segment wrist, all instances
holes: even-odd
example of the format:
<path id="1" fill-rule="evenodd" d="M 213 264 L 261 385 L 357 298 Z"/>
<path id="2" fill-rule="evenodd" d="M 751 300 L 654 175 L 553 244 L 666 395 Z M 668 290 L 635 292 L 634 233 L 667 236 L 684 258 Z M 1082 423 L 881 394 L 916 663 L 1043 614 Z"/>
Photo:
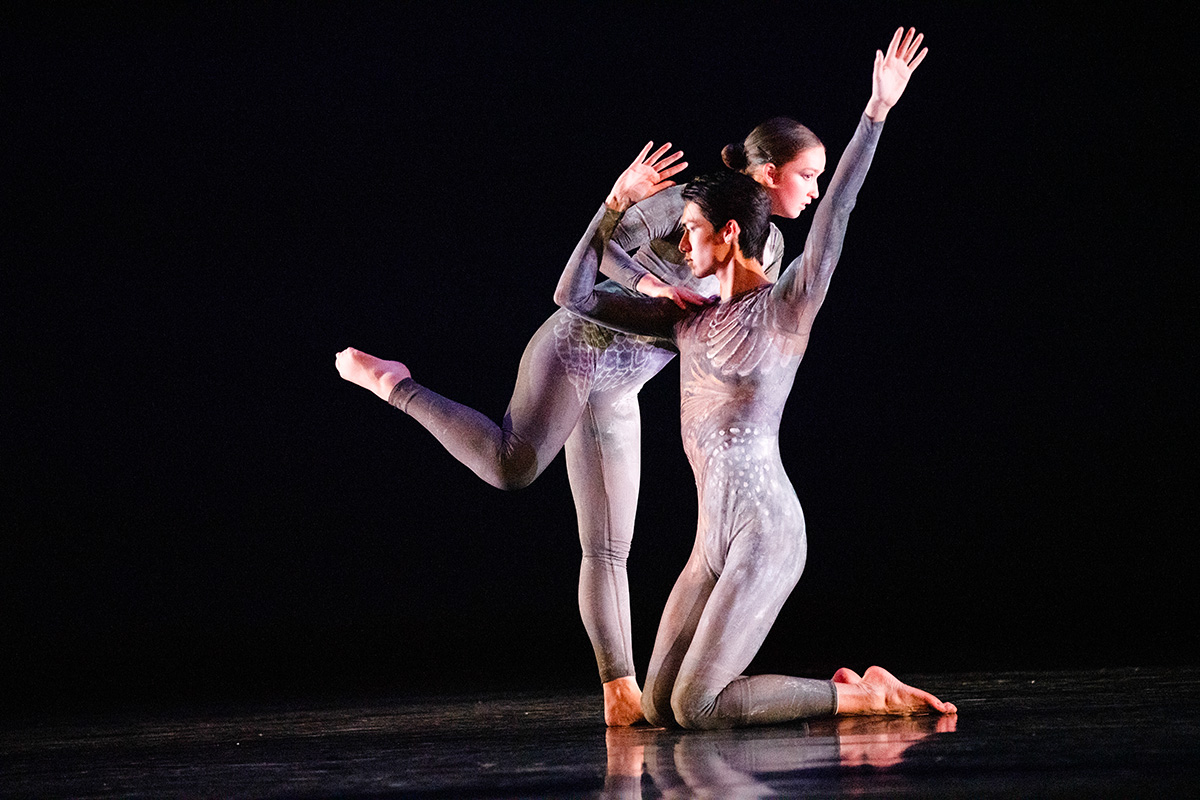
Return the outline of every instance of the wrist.
<path id="1" fill-rule="evenodd" d="M 635 288 L 639 293 L 650 296 L 654 296 L 656 292 L 660 291 L 666 285 L 653 274 L 647 272 L 639 279 Z"/>
<path id="2" fill-rule="evenodd" d="M 605 201 L 605 205 L 611 210 L 620 213 L 622 213 L 628 209 L 631 204 L 629 202 L 617 197 L 615 194 L 610 194 Z"/>
<path id="3" fill-rule="evenodd" d="M 868 102 L 865 111 L 866 116 L 875 122 L 880 122 L 884 121 L 891 106 L 885 103 L 880 99 L 873 96 Z"/>

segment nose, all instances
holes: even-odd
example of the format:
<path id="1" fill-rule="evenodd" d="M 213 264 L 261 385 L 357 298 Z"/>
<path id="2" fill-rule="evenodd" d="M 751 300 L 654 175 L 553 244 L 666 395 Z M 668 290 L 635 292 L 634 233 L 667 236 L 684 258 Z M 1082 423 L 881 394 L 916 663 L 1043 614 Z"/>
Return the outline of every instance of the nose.
<path id="1" fill-rule="evenodd" d="M 817 199 L 820 195 L 818 186 L 814 180 L 811 190 L 810 189 L 809 196 L 813 199 Z"/>
<path id="2" fill-rule="evenodd" d="M 688 240 L 688 235 L 686 230 L 683 231 L 679 245 L 679 250 L 684 253 L 690 252 L 691 250 L 690 244 Z"/>

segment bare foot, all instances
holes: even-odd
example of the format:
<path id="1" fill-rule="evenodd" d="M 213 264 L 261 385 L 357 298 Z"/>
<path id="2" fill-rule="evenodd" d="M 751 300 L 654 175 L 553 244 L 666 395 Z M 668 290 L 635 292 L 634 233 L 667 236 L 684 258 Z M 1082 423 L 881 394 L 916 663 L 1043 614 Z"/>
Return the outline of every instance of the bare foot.
<path id="1" fill-rule="evenodd" d="M 646 721 L 641 706 L 641 691 L 634 676 L 627 676 L 603 683 L 604 699 L 604 715 L 606 724 L 611 727 L 627 726 Z"/>
<path id="2" fill-rule="evenodd" d="M 387 401 L 395 385 L 405 378 L 411 377 L 408 368 L 400 362 L 382 360 L 353 348 L 347 348 L 336 355 L 335 361 L 338 372 L 342 378 L 371 391 L 382 399 Z"/>
<path id="3" fill-rule="evenodd" d="M 853 671 L 844 668 L 835 673 L 834 682 L 838 697 L 838 715 L 894 714 L 899 715 L 937 713 L 944 714 L 956 714 L 958 709 L 951 703 L 943 702 L 930 693 L 902 683 L 888 671 L 878 666 L 871 666 L 860 679 Z"/>

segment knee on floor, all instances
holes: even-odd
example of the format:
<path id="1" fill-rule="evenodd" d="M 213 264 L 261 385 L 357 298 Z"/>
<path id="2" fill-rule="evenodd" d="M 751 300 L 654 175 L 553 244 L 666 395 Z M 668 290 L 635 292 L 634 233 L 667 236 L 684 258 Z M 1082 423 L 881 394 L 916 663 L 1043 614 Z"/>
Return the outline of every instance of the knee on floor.
<path id="1" fill-rule="evenodd" d="M 648 677 L 642 694 L 642 711 L 649 723 L 657 727 L 677 727 L 671 705 L 669 695 L 665 695 L 660 691 L 656 693 L 656 685 L 652 678 Z"/>
<path id="2" fill-rule="evenodd" d="M 672 692 L 670 704 L 675 723 L 681 727 L 694 730 L 724 727 L 714 715 L 717 700 L 712 693 L 692 684 L 677 684 Z"/>

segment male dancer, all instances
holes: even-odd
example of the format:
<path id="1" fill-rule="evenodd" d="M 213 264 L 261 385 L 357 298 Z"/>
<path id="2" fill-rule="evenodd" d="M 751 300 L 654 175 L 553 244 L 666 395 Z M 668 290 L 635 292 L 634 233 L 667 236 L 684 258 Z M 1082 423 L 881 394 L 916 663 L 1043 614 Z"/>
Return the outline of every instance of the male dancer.
<path id="1" fill-rule="evenodd" d="M 775 675 L 743 676 L 803 569 L 806 552 L 805 526 L 799 502 L 782 466 L 777 437 L 783 408 L 839 254 L 848 217 L 867 171 L 882 125 L 868 113 L 860 124 L 815 215 L 804 252 L 773 285 L 764 275 L 761 263 L 771 203 L 758 183 L 742 174 L 725 172 L 694 179 L 684 190 L 682 249 L 694 277 L 716 276 L 720 286 L 720 301 L 688 311 L 666 301 L 595 292 L 595 274 L 611 235 L 627 207 L 662 190 L 671 159 L 665 146 L 650 154 L 650 143 L 620 177 L 581 241 L 560 280 L 555 297 L 564 308 L 608 327 L 672 340 L 681 354 L 682 440 L 697 483 L 700 515 L 694 549 L 670 596 L 660 624 L 643 695 L 643 710 L 652 724 L 702 728 L 763 724 L 831 714 L 955 713 L 956 708 L 874 666 L 861 677 L 846 668 L 838 671 L 831 682 Z M 924 56 L 909 39 L 900 49 L 905 81 Z M 824 149 L 815 147 L 801 155 L 809 169 L 824 170 Z M 886 66 L 881 52 L 876 57 L 876 81 Z"/>

